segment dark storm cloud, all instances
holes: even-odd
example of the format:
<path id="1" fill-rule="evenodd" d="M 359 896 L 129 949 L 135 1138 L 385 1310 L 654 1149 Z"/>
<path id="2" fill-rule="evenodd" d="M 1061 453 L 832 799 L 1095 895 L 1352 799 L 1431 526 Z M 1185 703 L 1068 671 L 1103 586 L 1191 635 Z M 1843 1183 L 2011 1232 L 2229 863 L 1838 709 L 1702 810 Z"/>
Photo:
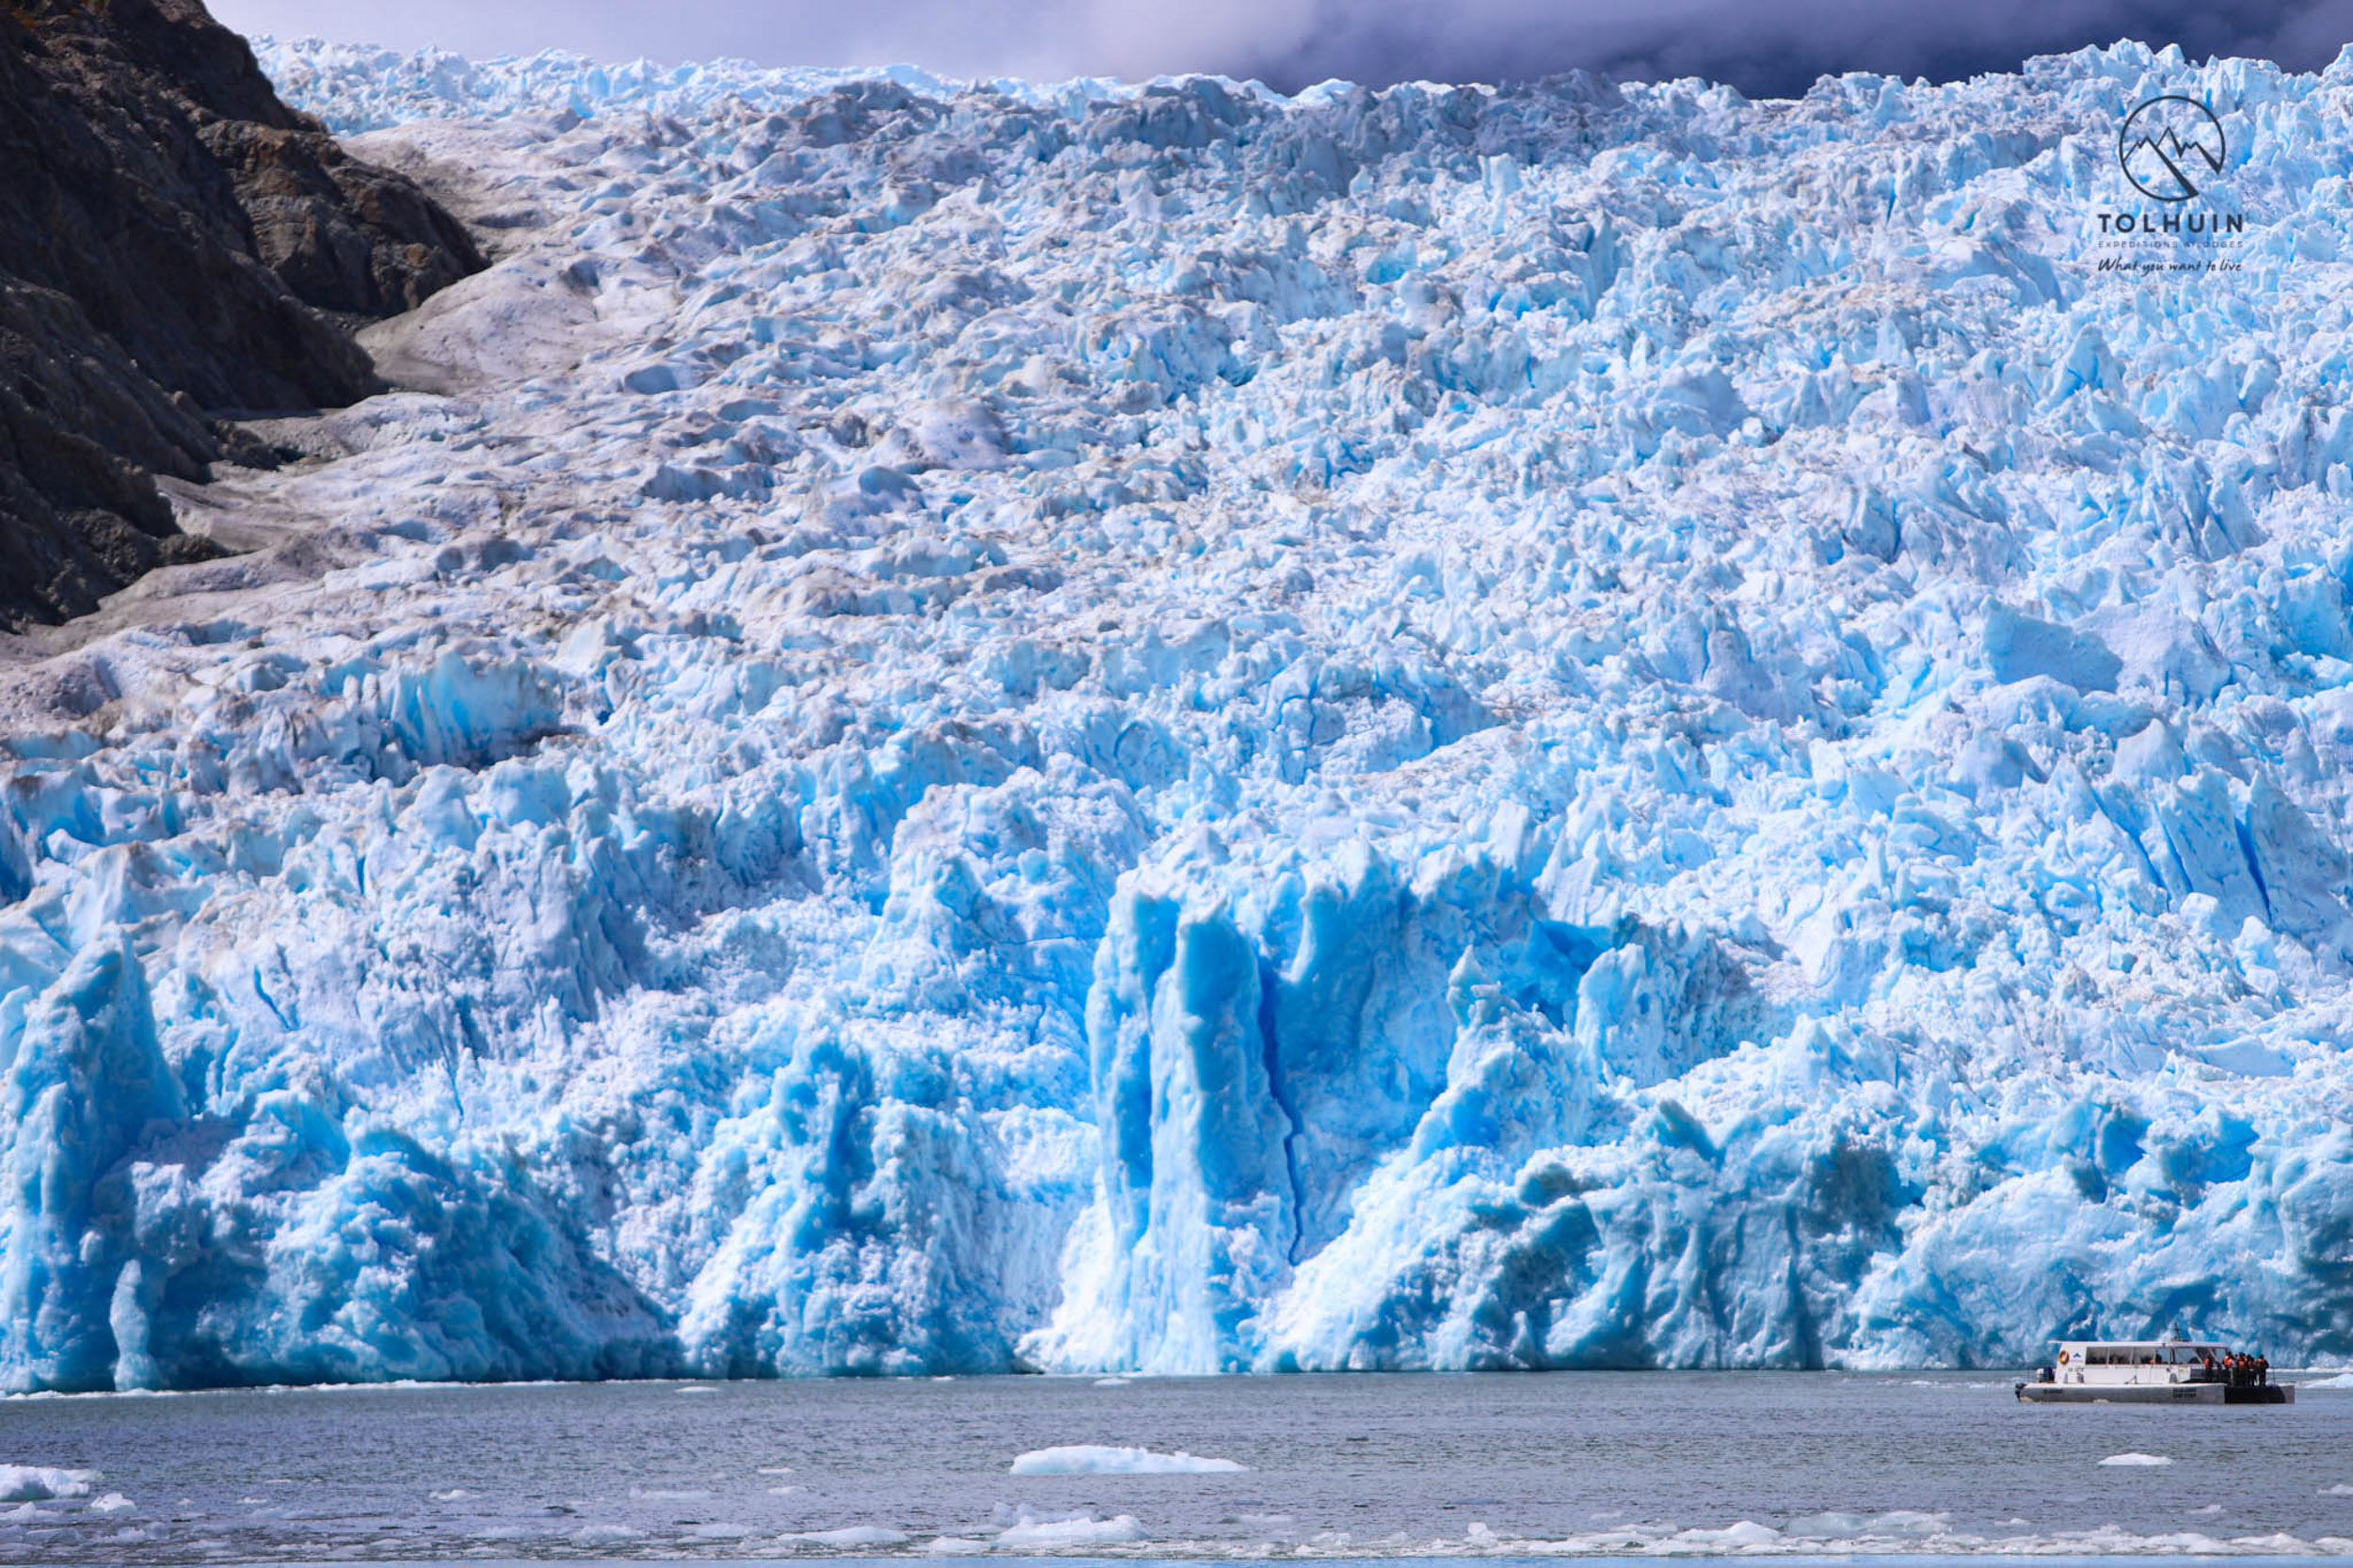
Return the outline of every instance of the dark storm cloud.
<path id="1" fill-rule="evenodd" d="M 2017 68 L 2025 57 L 2132 38 L 2158 46 L 2177 42 L 2191 58 L 2234 55 L 2272 59 L 2292 70 L 2324 68 L 2353 35 L 2353 0 L 2210 5 L 2176 0 L 2124 5 L 2114 0 L 1968 0 L 1945 6 L 1823 0 L 1799 5 L 1711 0 L 1654 5 L 1535 0 L 1326 0 L 1311 35 L 1278 52 L 1255 51 L 1239 39 L 1244 72 L 1289 88 L 1331 75 L 1377 83 L 1421 76 L 1435 80 L 1509 81 L 1579 67 L 1636 80 L 1694 75 L 1729 82 L 1753 96 L 1800 95 L 1819 75 L 1858 70 L 1942 80 Z"/>
<path id="2" fill-rule="evenodd" d="M 1288 89 L 1334 76 L 1382 85 L 1406 78 L 1500 82 L 1583 68 L 1627 79 L 1697 75 L 1729 82 L 1753 96 L 1801 94 L 1818 74 L 1858 70 L 1943 79 L 2016 68 L 2025 56 L 2134 38 L 2158 46 L 2178 42 L 2191 57 L 2244 54 L 2306 72 L 2327 65 L 2353 34 L 2353 0 L 2255 0 L 2247 4 L 2099 0 L 671 0 L 658 7 L 642 0 L 413 0 L 394 8 L 371 0 L 214 0 L 224 20 L 245 29 L 414 47 L 431 41 L 475 56 L 564 46 L 605 57 L 642 56 L 668 61 L 729 55 L 771 64 L 853 65 L 911 61 L 945 74 L 1124 75 L 1205 71 L 1260 77 Z"/>

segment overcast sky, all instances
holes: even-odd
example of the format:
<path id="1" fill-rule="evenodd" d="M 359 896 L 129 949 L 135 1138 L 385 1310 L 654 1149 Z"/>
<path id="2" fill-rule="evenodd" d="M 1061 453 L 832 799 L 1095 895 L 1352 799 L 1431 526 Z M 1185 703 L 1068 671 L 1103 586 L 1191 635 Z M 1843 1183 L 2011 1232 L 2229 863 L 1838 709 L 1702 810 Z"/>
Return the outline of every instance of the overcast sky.
<path id="1" fill-rule="evenodd" d="M 2353 35 L 2353 0 L 212 0 L 217 16 L 241 30 L 415 47 L 433 42 L 475 56 L 562 46 L 604 58 L 700 59 L 729 55 L 769 64 L 850 65 L 912 62 L 947 75 L 1018 74 L 1037 78 L 1204 71 L 1259 77 L 1289 89 L 1334 75 L 1380 85 L 1407 77 L 1497 82 L 1585 66 L 1624 78 L 1699 74 L 1731 82 L 1755 96 L 1797 94 L 1819 72 L 1860 69 L 1939 78 L 2015 68 L 2025 56 L 2131 37 L 2206 54 L 2248 54 L 2305 71 L 2325 66 Z"/>

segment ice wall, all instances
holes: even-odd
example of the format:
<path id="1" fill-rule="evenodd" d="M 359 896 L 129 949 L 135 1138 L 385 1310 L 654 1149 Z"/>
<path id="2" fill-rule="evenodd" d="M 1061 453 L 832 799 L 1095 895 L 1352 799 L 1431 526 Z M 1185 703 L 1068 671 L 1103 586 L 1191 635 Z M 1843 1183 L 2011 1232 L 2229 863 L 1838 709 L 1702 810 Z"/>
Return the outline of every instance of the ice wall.
<path id="1" fill-rule="evenodd" d="M 290 96 L 451 192 L 502 259 L 369 340 L 410 390 L 263 431 L 308 458 L 183 496 L 185 514 L 269 548 L 159 575 L 80 641 L 13 648 L 0 676 L 0 1377 L 22 1388 L 374 1378 L 1048 1368 L 2025 1364 L 2052 1333 L 2195 1328 L 2295 1357 L 2353 1353 L 2346 758 L 2353 755 L 2353 416 L 2345 412 L 2353 58 L 2314 78 L 2119 46 L 1943 88 L 1851 76 L 1779 104 L 1696 83 L 1270 94 L 1216 81 L 1043 87 L 416 57 L 288 44 L 264 52 Z M 2248 217 L 2236 272 L 2104 273 L 2094 215 L 2127 200 L 2111 152 L 2120 116 L 2158 91 L 2214 101 L 2233 151 L 2216 197 Z"/>

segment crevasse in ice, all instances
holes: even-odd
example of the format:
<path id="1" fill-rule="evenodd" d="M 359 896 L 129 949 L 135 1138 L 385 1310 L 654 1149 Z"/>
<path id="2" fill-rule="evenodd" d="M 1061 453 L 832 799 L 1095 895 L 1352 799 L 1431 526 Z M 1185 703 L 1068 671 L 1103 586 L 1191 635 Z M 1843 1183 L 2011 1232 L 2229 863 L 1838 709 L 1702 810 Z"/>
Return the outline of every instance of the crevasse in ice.
<path id="1" fill-rule="evenodd" d="M 452 194 L 502 260 L 369 340 L 404 392 L 264 431 L 310 458 L 182 495 L 188 518 L 259 549 L 154 578 L 73 637 L 15 651 L 0 677 L 0 1376 L 18 1387 L 663 1372 L 2021 1364 L 2053 1334 L 2186 1328 L 2256 1341 L 2276 1359 L 2353 1352 L 2346 759 L 2353 756 L 2353 413 L 2345 408 L 2353 58 L 2313 78 L 2121 46 L 1943 88 L 1853 76 L 1770 104 L 1702 84 L 1271 92 L 1214 80 L 1056 86 L 392 56 L 300 43 L 263 51 L 294 99 Z M 2114 159 L 2122 115 L 2165 91 L 2215 104 L 2232 152 L 2204 205 L 2245 216 L 2230 272 L 2103 272 L 2099 212 L 2140 211 Z"/>

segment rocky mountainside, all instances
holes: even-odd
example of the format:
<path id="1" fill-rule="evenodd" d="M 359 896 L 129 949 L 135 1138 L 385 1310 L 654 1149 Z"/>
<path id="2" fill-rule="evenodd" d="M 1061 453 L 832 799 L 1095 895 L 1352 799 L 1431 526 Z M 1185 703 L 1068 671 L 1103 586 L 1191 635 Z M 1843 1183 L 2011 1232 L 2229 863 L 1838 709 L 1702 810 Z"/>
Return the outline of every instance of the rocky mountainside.
<path id="1" fill-rule="evenodd" d="M 206 548 L 180 534 L 151 475 L 201 478 L 214 459 L 266 460 L 266 452 L 212 422 L 206 412 L 348 404 L 378 386 L 372 363 L 346 330 L 360 320 L 398 313 L 484 264 L 463 228 L 403 177 L 348 157 L 316 122 L 281 103 L 243 41 L 190 0 L 13 0 L 0 14 L 0 627 L 78 615 L 140 572 Z"/>

